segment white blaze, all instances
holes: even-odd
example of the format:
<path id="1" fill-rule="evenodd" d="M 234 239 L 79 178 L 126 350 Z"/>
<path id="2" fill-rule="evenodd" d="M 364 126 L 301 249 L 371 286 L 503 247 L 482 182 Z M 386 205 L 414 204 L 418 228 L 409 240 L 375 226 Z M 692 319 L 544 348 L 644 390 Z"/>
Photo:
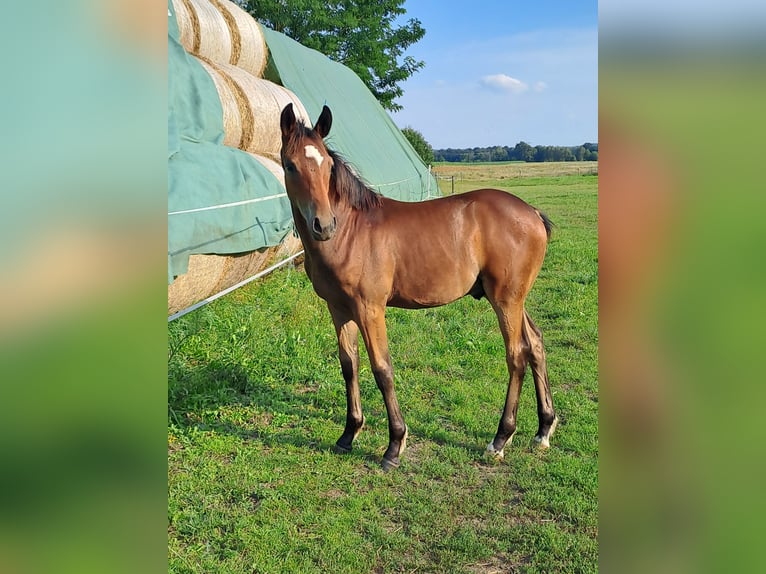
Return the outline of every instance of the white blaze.
<path id="1" fill-rule="evenodd" d="M 318 166 L 321 166 L 322 162 L 323 162 L 324 158 L 318 149 L 313 145 L 305 145 L 305 157 L 315 160 Z"/>

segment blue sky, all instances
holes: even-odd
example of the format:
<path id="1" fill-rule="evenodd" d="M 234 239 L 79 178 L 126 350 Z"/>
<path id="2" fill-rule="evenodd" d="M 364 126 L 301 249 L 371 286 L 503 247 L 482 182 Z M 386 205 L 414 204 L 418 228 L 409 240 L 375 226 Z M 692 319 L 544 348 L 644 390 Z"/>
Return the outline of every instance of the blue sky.
<path id="1" fill-rule="evenodd" d="M 449 0 L 405 0 L 406 19 L 418 18 L 426 30 L 426 36 L 405 53 L 427 63 L 424 68 L 402 84 L 405 94 L 396 101 L 405 109 L 391 115 L 399 127 L 410 126 L 420 131 L 434 148 L 513 145 L 522 140 L 533 145 L 574 145 L 597 141 L 597 66 L 598 10 L 596 1 L 497 0 L 472 2 Z"/>

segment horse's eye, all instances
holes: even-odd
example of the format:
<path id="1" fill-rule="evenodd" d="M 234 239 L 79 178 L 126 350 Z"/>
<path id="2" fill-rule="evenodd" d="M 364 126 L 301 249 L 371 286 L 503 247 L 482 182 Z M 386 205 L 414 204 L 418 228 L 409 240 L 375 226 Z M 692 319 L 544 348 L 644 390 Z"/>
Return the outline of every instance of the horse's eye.
<path id="1" fill-rule="evenodd" d="M 290 162 L 287 162 L 285 165 L 285 171 L 289 173 L 295 173 L 296 169 L 294 164 Z"/>

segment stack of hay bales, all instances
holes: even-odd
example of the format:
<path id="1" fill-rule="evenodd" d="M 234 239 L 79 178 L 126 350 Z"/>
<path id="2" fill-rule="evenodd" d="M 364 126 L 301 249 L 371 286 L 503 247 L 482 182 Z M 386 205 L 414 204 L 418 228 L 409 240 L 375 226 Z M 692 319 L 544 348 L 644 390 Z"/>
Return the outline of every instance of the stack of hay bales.
<path id="1" fill-rule="evenodd" d="M 279 162 L 281 143 L 279 115 L 286 104 L 292 103 L 297 115 L 310 125 L 308 114 L 297 96 L 289 90 L 262 78 L 269 56 L 260 26 L 250 15 L 229 0 L 172 0 L 179 29 L 181 43 L 188 53 L 197 58 L 214 83 L 223 107 L 224 144 L 245 151 L 269 170 L 284 185 L 284 173 Z M 234 255 L 191 255 L 187 273 L 177 277 L 168 287 L 168 315 L 176 313 L 251 276 L 275 262 L 298 252 L 302 247 L 299 240 L 290 233 L 281 245 L 264 250 Z"/>

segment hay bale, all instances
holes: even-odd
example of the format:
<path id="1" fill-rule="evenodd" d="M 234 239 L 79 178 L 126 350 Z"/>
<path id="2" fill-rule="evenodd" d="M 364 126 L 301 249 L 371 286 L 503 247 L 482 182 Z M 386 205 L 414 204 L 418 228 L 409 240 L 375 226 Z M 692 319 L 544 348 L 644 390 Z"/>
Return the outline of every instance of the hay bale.
<path id="1" fill-rule="evenodd" d="M 168 315 L 172 314 L 206 298 L 211 295 L 221 276 L 227 259 L 223 256 L 209 255 L 192 255 L 189 260 L 187 273 L 177 277 L 168 287 Z"/>
<path id="2" fill-rule="evenodd" d="M 283 187 L 285 186 L 284 171 L 280 163 L 271 158 L 260 155 L 254 153 L 248 152 L 250 156 L 254 158 L 258 162 L 265 167 L 276 177 Z"/>
<path id="3" fill-rule="evenodd" d="M 188 52 L 216 63 L 234 65 L 239 67 L 258 77 L 262 75 L 267 63 L 268 55 L 266 44 L 260 25 L 247 13 L 238 6 L 228 0 L 173 0 L 181 43 Z"/>
<path id="4" fill-rule="evenodd" d="M 262 77 L 268 60 L 268 50 L 260 24 L 249 14 L 237 5 L 229 0 L 214 0 L 229 25 L 232 38 L 232 56 L 228 63 L 235 65 L 247 71 L 257 77 Z"/>
<path id="5" fill-rule="evenodd" d="M 229 255 L 215 255 L 199 254 L 190 256 L 187 273 L 176 278 L 173 283 L 168 286 L 168 315 L 175 313 L 236 284 L 266 267 L 265 263 L 271 256 L 266 250 L 241 254 Z"/>
<path id="6" fill-rule="evenodd" d="M 281 146 L 280 116 L 283 108 L 289 103 L 293 104 L 296 116 L 311 125 L 310 118 L 299 98 L 288 89 L 264 79 L 256 77 L 238 67 L 226 64 L 221 64 L 199 57 L 200 62 L 213 80 L 223 108 L 224 129 L 225 133 L 224 144 L 261 155 L 279 157 Z"/>
<path id="7" fill-rule="evenodd" d="M 290 233 L 279 245 L 262 250 L 232 255 L 190 255 L 188 272 L 178 277 L 168 287 L 168 316 L 181 311 L 244 280 L 300 251 L 302 247 L 300 239 Z"/>
<path id="8" fill-rule="evenodd" d="M 274 262 L 282 261 L 288 257 L 297 253 L 303 249 L 302 242 L 298 236 L 291 233 L 275 248 L 274 258 Z"/>
<path id="9" fill-rule="evenodd" d="M 242 122 L 239 100 L 236 96 L 236 90 L 231 88 L 227 82 L 227 76 L 218 71 L 214 64 L 208 62 L 202 59 L 197 58 L 199 62 L 213 81 L 223 109 L 224 145 L 232 147 L 239 147 L 243 141 Z M 244 140 L 252 140 L 252 134 L 248 133 Z M 253 124 L 249 124 L 251 130 Z"/>

